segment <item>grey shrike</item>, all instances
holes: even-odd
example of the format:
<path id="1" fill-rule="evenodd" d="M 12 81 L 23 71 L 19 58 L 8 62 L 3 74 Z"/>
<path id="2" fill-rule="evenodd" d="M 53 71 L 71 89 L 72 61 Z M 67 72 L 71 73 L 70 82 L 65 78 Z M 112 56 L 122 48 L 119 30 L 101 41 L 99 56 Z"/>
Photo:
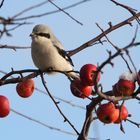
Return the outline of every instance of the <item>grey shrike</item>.
<path id="1" fill-rule="evenodd" d="M 32 33 L 30 35 L 32 39 L 31 50 L 32 58 L 35 65 L 38 68 L 42 71 L 45 71 L 49 69 L 56 70 L 64 72 L 68 71 L 72 71 L 73 69 L 73 64 L 71 58 L 68 56 L 61 43 L 55 36 L 52 32 L 50 28 L 48 26 L 41 24 L 34 26 Z M 79 76 L 77 73 L 73 72 L 68 72 L 67 75 L 68 76 L 74 79 L 77 78 L 79 78 Z"/>

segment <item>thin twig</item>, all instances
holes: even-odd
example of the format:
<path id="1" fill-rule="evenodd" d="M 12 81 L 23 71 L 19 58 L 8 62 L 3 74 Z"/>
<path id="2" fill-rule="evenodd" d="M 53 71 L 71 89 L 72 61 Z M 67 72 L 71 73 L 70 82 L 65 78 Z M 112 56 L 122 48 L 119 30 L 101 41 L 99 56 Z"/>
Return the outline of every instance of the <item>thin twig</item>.
<path id="1" fill-rule="evenodd" d="M 135 20 L 136 18 L 137 15 L 137 17 L 139 17 L 140 15 L 140 11 L 138 14 L 137 12 L 136 16 L 134 16 L 132 16 L 129 18 L 115 25 L 111 25 L 109 28 L 104 31 L 104 33 L 99 34 L 99 35 L 92 39 L 88 41 L 79 47 L 73 50 L 69 51 L 68 55 L 71 56 L 83 50 L 84 49 L 85 49 L 92 46 L 94 43 L 100 40 L 104 37 L 104 34 L 106 34 L 106 35 L 115 30 L 125 25 L 127 25 L 131 23 L 131 21 Z"/>
<path id="2" fill-rule="evenodd" d="M 137 20 L 138 24 L 140 24 L 140 20 L 136 15 L 136 12 L 134 12 L 138 10 L 131 8 L 131 7 L 120 3 L 114 0 L 110 0 L 117 5 L 118 5 L 129 11 L 133 16 L 136 16 L 136 20 Z"/>
<path id="3" fill-rule="evenodd" d="M 126 51 L 126 55 L 127 55 L 135 71 L 136 74 L 137 72 L 137 70 L 135 65 L 130 55 L 129 51 Z M 132 40 L 134 42 L 135 42 L 138 31 L 138 27 L 137 25 L 135 32 L 135 34 Z"/>
<path id="4" fill-rule="evenodd" d="M 14 27 L 6 30 L 9 31 L 7 32 L 12 31 L 22 26 L 23 25 L 28 25 L 33 23 L 30 22 L 24 22 L 20 23 L 16 23 L 18 24 Z"/>
<path id="5" fill-rule="evenodd" d="M 122 108 L 124 104 L 124 100 L 123 100 L 119 108 L 120 109 L 119 114 L 119 120 L 121 121 L 120 124 L 120 129 L 124 134 L 125 132 L 122 122 L 122 115 L 121 117 L 122 113 Z"/>
<path id="6" fill-rule="evenodd" d="M 53 130 L 66 134 L 70 135 L 77 136 L 76 134 L 63 130 L 59 128 L 57 128 L 53 126 L 51 126 L 43 122 L 28 116 L 15 110 L 11 108 L 10 110 L 14 113 L 24 118 L 36 123 L 46 127 L 52 130 Z"/>
<path id="7" fill-rule="evenodd" d="M 127 119 L 125 120 L 135 125 L 139 128 L 140 128 L 140 124 L 133 121 L 129 119 Z"/>
<path id="8" fill-rule="evenodd" d="M 44 76 L 43 78 L 43 73 L 40 73 L 41 78 L 43 85 L 49 96 L 58 110 L 60 114 L 61 114 L 64 119 L 64 122 L 68 122 L 68 123 L 76 133 L 78 136 L 79 134 L 79 133 L 74 126 L 69 120 L 63 113 L 59 107 L 58 104 L 53 97 L 49 91 L 45 83 Z"/>
<path id="9" fill-rule="evenodd" d="M 32 72 L 39 74 L 39 70 L 37 69 L 24 69 L 26 70 L 21 70 L 13 71 L 13 70 L 5 75 L 1 78 L 2 81 L 6 79 L 12 75 L 16 74 L 20 74 Z"/>
<path id="10" fill-rule="evenodd" d="M 42 2 L 35 5 L 29 7 L 18 13 L 12 17 L 10 18 L 14 19 L 18 17 L 19 16 L 20 16 L 25 13 L 29 11 L 39 7 L 46 4 L 47 2 L 48 4 L 48 0 L 46 0 Z"/>
<path id="11" fill-rule="evenodd" d="M 33 18 L 37 18 L 42 17 L 48 15 L 54 14 L 62 11 L 58 10 L 60 9 L 52 11 L 39 14 L 33 15 L 28 16 L 20 18 L 16 18 L 13 20 L 18 21 L 25 20 Z M 82 0 L 78 2 L 70 5 L 63 8 L 61 9 L 66 10 L 72 8 L 86 2 L 90 1 L 92 0 Z"/>
<path id="12" fill-rule="evenodd" d="M 0 8 L 3 6 L 4 2 L 4 0 L 2 0 L 0 4 Z"/>
<path id="13" fill-rule="evenodd" d="M 61 8 L 53 2 L 51 1 L 53 0 L 48 0 L 49 2 L 57 8 L 64 13 L 73 20 L 77 22 L 78 24 L 83 25 L 83 23 L 82 23 L 76 19 L 63 9 Z"/>
<path id="14" fill-rule="evenodd" d="M 87 106 L 86 114 L 84 123 L 80 134 L 77 139 L 78 140 L 86 140 L 86 139 L 88 135 L 89 130 L 91 123 L 92 121 L 93 123 L 93 116 L 92 118 L 93 110 L 94 110 L 96 105 L 104 99 L 99 96 L 95 98 L 94 98 L 92 102 L 88 105 Z"/>
<path id="15" fill-rule="evenodd" d="M 131 41 L 130 44 L 129 44 L 123 48 L 119 49 L 117 52 L 112 55 L 109 56 L 98 68 L 98 69 L 97 73 L 101 71 L 102 70 L 105 65 L 106 67 L 106 64 L 110 64 L 111 61 L 118 56 L 123 52 L 127 51 L 128 49 L 134 46 L 139 46 L 140 44 L 140 42 L 138 42 L 134 43 L 132 39 L 132 43 Z M 103 98 L 110 101 L 115 101 L 116 102 L 120 100 L 120 99 L 116 97 L 114 98 L 113 99 L 111 95 L 111 97 L 105 94 L 100 91 L 99 92 L 98 86 L 96 83 L 94 87 L 96 93 Z M 122 97 L 121 99 L 123 99 Z"/>
<path id="16" fill-rule="evenodd" d="M 96 23 L 96 24 L 101 31 L 103 32 L 105 37 L 110 44 L 117 50 L 119 50 L 119 47 L 118 47 L 112 43 L 104 32 L 104 30 L 99 26 L 100 25 Z M 132 71 L 129 65 L 129 64 L 125 58 L 124 57 L 122 52 L 120 55 L 124 61 L 126 63 L 127 67 L 132 74 Z M 112 64 L 112 63 L 111 62 L 111 64 Z"/>
<path id="17" fill-rule="evenodd" d="M 72 106 L 73 107 L 74 107 L 85 110 L 85 107 L 78 105 L 75 104 L 70 101 L 65 100 L 59 97 L 54 96 L 52 97 L 63 102 Z M 37 88 L 34 89 L 40 92 L 46 94 L 44 95 L 48 95 L 46 92 Z"/>
<path id="18" fill-rule="evenodd" d="M 75 136 L 77 136 L 77 134 L 63 130 L 59 128 L 49 125 L 43 122 L 38 120 L 26 115 L 15 110 L 11 108 L 10 109 L 11 111 L 17 115 L 18 115 L 24 118 L 29 120 L 30 121 L 34 122 L 48 128 L 49 129 L 59 132 L 65 134 Z M 92 138 L 88 137 L 88 140 L 96 140 L 96 138 Z"/>
<path id="19" fill-rule="evenodd" d="M 32 47 L 26 46 L 18 46 L 8 45 L 4 45 L 0 44 L 0 49 L 14 49 L 12 50 L 21 49 L 30 49 Z"/>
<path id="20" fill-rule="evenodd" d="M 39 74 L 40 76 L 40 70 L 38 69 L 30 69 L 18 70 L 16 71 L 12 69 L 12 71 L 3 76 L 0 80 L 0 86 L 8 84 L 11 84 L 9 83 L 13 84 L 23 81 L 23 80 L 37 77 Z M 71 72 L 75 72 L 76 74 L 76 72 L 80 73 L 77 71 L 72 71 L 74 70 L 68 71 L 53 70 L 48 69 L 48 70 L 42 72 L 46 73 L 53 72 L 57 72 L 65 75 L 66 77 L 67 75 L 67 73 Z M 15 74 L 19 74 L 20 75 L 16 78 L 7 79 L 7 78 L 12 76 L 13 75 Z M 20 76 L 24 73 L 30 73 L 32 74 L 27 74 L 29 75 L 23 77 L 22 75 L 22 77 Z"/>

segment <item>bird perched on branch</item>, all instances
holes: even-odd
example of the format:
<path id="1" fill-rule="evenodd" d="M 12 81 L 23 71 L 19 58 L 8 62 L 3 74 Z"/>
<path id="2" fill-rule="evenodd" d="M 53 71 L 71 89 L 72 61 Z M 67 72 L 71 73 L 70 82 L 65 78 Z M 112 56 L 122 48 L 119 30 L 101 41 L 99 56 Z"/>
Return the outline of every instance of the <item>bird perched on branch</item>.
<path id="1" fill-rule="evenodd" d="M 64 49 L 62 44 L 61 43 L 55 36 L 52 32 L 50 28 L 48 26 L 41 24 L 34 26 L 32 33 L 30 35 L 32 39 L 31 50 L 32 58 L 35 65 L 38 68 L 42 71 L 46 71 L 50 69 L 53 71 L 54 70 L 63 71 L 61 72 L 67 72 L 66 74 L 68 76 L 74 79 L 77 78 L 79 78 L 79 75 L 73 71 L 73 63 L 71 59 L 67 54 L 67 53 Z M 55 72 L 49 72 L 50 74 Z M 72 72 L 68 72 L 66 71 L 72 71 Z"/>

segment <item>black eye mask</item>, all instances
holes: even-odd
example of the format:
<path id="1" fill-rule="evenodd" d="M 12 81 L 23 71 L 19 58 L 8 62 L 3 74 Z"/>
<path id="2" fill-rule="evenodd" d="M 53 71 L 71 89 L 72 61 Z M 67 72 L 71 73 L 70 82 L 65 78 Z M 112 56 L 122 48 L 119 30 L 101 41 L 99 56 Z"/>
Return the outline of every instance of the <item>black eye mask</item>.
<path id="1" fill-rule="evenodd" d="M 49 39 L 51 37 L 49 33 L 36 33 L 37 35 L 48 38 Z"/>

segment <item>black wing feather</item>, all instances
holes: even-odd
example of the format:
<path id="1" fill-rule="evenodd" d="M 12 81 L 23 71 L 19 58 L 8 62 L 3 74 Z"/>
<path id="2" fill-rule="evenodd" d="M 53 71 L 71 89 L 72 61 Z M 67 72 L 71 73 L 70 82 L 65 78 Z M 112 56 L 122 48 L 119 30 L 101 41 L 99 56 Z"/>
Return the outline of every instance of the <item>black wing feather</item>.
<path id="1" fill-rule="evenodd" d="M 64 50 L 60 48 L 55 45 L 56 49 L 57 49 L 59 54 L 64 58 L 73 66 L 74 66 L 74 65 L 71 58 L 70 57 L 65 50 Z"/>

